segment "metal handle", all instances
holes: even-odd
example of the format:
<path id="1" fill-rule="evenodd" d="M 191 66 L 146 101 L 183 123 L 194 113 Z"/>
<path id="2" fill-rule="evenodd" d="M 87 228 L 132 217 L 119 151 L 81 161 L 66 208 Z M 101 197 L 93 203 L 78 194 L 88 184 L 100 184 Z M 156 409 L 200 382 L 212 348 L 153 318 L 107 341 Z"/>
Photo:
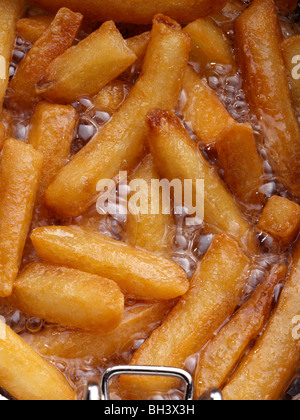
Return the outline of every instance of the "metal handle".
<path id="1" fill-rule="evenodd" d="M 185 382 L 186 386 L 184 400 L 190 401 L 193 400 L 194 386 L 192 377 L 189 373 L 184 370 L 176 368 L 169 367 L 143 366 L 119 366 L 108 369 L 105 373 L 102 378 L 101 383 L 101 399 L 106 401 L 110 400 L 109 393 L 109 383 L 111 379 L 117 376 L 125 375 L 146 376 L 152 376 L 171 377 L 179 379 Z"/>

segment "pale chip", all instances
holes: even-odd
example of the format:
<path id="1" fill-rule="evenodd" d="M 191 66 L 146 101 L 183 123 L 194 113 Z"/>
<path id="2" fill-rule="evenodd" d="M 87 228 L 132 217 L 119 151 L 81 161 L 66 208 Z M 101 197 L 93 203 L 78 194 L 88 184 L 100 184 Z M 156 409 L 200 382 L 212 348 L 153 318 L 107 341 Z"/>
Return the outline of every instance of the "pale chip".
<path id="1" fill-rule="evenodd" d="M 5 80 L 6 78 L 6 72 L 7 74 L 6 65 L 6 60 L 4 56 L 0 55 L 0 80 Z"/>

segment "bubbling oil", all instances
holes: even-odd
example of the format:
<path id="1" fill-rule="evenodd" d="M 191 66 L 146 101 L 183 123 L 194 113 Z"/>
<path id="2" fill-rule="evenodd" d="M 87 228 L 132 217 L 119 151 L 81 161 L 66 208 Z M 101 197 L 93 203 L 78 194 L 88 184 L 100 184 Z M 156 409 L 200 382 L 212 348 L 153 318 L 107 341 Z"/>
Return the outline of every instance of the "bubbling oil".
<path id="1" fill-rule="evenodd" d="M 286 191 L 276 182 L 261 141 L 261 130 L 257 118 L 251 114 L 242 86 L 242 78 L 240 72 L 232 73 L 230 68 L 218 65 L 207 66 L 205 77 L 211 88 L 215 90 L 233 118 L 240 123 L 250 123 L 256 135 L 259 149 L 265 165 L 266 173 L 262 192 L 268 197 L 276 193 L 286 196 Z M 66 377 L 72 386 L 77 390 L 78 398 L 82 400 L 86 386 L 89 381 L 99 381 L 106 368 L 119 364 L 129 364 L 134 353 L 146 340 L 147 336 L 142 332 L 132 337 L 127 337 L 132 344 L 119 352 L 118 356 L 97 367 L 92 358 L 66 360 L 55 357 L 49 358 L 49 362 L 55 365 Z M 207 251 L 215 235 L 202 226 L 190 227 L 186 225 L 184 216 L 174 216 L 175 231 L 166 232 L 173 245 L 173 260 L 185 270 L 189 278 L 192 278 L 197 266 Z M 127 219 L 113 212 L 105 216 L 99 215 L 94 205 L 80 217 L 59 221 L 56 216 L 42 206 L 35 210 L 31 230 L 37 227 L 57 224 L 68 225 L 76 225 L 99 232 L 119 241 L 127 241 L 125 225 Z M 95 108 L 92 98 L 82 98 L 73 105 L 79 115 L 79 121 L 72 144 L 71 157 L 83 148 L 110 120 L 112 115 Z M 265 252 L 253 259 L 248 285 L 244 292 L 246 298 L 262 281 L 273 264 L 280 262 L 288 264 L 288 254 L 282 254 L 271 237 L 260 237 Z M 0 314 L 5 317 L 7 324 L 17 333 L 37 334 L 44 329 L 54 327 L 40 319 L 27 317 L 2 299 L 0 303 Z M 5 110 L 4 119 L 9 135 L 25 142 L 30 124 L 30 115 L 15 113 Z M 31 47 L 29 43 L 18 37 L 15 44 L 15 49 L 9 75 L 13 77 L 19 64 Z M 216 21 L 223 29 L 231 40 L 234 52 L 234 39 L 233 22 L 238 13 L 228 11 L 216 17 Z M 300 32 L 299 28 L 292 19 L 281 17 L 284 36 L 290 36 Z M 22 266 L 39 259 L 29 239 L 25 248 Z M 182 399 L 183 389 L 174 389 L 165 395 L 159 394 L 152 396 L 153 400 Z M 211 149 L 199 146 L 209 162 L 218 168 L 218 160 Z M 193 375 L 199 354 L 189 356 L 184 367 Z M 122 399 L 124 393 L 118 387 L 118 383 L 114 381 L 111 387 L 111 398 L 117 400 Z M 300 382 L 297 378 L 285 397 L 291 399 L 300 392 Z M 253 209 L 243 208 L 244 213 L 252 223 L 256 222 L 258 214 L 253 217 Z M 133 307 L 139 303 L 134 296 L 126 296 L 126 307 Z M 129 84 L 136 80 L 137 76 L 133 67 L 130 77 Z M 276 292 L 276 301 L 279 297 L 283 285 L 279 285 Z M 193 139 L 197 141 L 194 134 L 186 124 Z M 185 92 L 182 92 L 181 101 L 185 100 Z M 63 332 L 67 329 L 61 326 L 59 331 Z M 190 63 L 197 69 L 196 63 Z"/>

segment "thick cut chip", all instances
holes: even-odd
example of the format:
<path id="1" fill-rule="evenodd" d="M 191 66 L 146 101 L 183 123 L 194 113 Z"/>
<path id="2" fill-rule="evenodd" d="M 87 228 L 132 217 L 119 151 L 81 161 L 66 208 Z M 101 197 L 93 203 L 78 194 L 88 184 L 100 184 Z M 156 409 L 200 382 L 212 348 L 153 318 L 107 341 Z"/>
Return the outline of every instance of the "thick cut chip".
<path id="1" fill-rule="evenodd" d="M 40 257 L 49 262 L 64 265 L 115 280 L 126 294 L 132 294 L 145 299 L 172 299 L 183 295 L 190 288 L 185 272 L 175 263 L 166 259 L 138 249 L 124 243 L 113 240 L 101 234 L 75 227 L 64 227 L 55 226 L 51 227 L 39 228 L 34 230 L 31 236 L 34 246 Z"/>
<path id="2" fill-rule="evenodd" d="M 95 95 L 105 86 L 116 78 L 136 61 L 137 57 L 128 47 L 126 42 L 116 27 L 114 22 L 110 21 L 103 24 L 98 30 L 94 32 L 75 46 L 69 49 L 50 63 L 36 86 L 36 92 L 46 99 L 56 103 L 72 103 L 83 97 L 90 97 Z"/>
<path id="3" fill-rule="evenodd" d="M 92 20 L 104 21 L 109 20 L 113 20 L 116 22 L 124 22 L 138 24 L 150 24 L 154 16 L 158 13 L 162 13 L 176 20 L 181 23 L 187 23 L 199 17 L 206 16 L 216 13 L 222 9 L 226 4 L 226 0 L 146 0 L 125 0 L 54 0 L 30 0 L 31 4 L 41 7 L 52 12 L 56 12 L 61 6 L 66 6 L 75 11 L 79 11 Z"/>
<path id="4" fill-rule="evenodd" d="M 207 146 L 211 146 L 216 142 L 219 135 L 225 128 L 236 124 L 236 122 L 228 112 L 215 91 L 209 87 L 206 81 L 202 80 L 200 76 L 189 66 L 188 66 L 185 77 L 183 81 L 183 85 L 186 101 L 184 102 L 182 112 L 185 120 L 201 142 L 202 143 Z"/>
<path id="5" fill-rule="evenodd" d="M 262 232 L 271 235 L 283 248 L 289 247 L 296 239 L 300 231 L 300 206 L 297 204 L 283 197 L 273 196 L 269 201 L 264 209 L 258 224 L 257 227 L 258 232 Z"/>
<path id="6" fill-rule="evenodd" d="M 136 187 L 140 188 L 137 199 L 139 204 L 142 200 L 142 206 L 138 208 L 133 208 L 134 211 L 130 211 L 127 218 L 126 229 L 127 238 L 132 245 L 145 250 L 170 257 L 171 245 L 171 233 L 175 229 L 173 217 L 169 214 L 163 214 L 163 208 L 164 199 L 169 199 L 165 193 L 160 189 L 153 188 L 153 181 L 160 181 L 159 173 L 155 167 L 152 156 L 148 155 L 132 176 L 132 181 L 136 183 Z M 143 184 L 139 184 L 142 180 Z"/>
<path id="7" fill-rule="evenodd" d="M 10 395 L 18 400 L 46 400 L 75 400 L 75 393 L 65 378 L 55 367 L 44 360 L 21 338 L 0 320 L 0 387 L 6 390 Z"/>
<path id="8" fill-rule="evenodd" d="M 41 100 L 35 90 L 35 86 L 40 80 L 49 64 L 56 58 L 72 46 L 82 21 L 82 15 L 77 14 L 66 8 L 62 8 L 57 14 L 51 25 L 41 38 L 35 43 L 31 49 L 20 63 L 16 73 L 9 85 L 6 102 L 8 107 L 19 111 L 32 110 L 37 103 Z"/>
<path id="9" fill-rule="evenodd" d="M 39 15 L 31 17 L 20 19 L 17 24 L 17 29 L 18 35 L 25 39 L 27 41 L 33 44 L 38 41 L 39 38 L 47 31 L 53 20 L 53 16 L 43 15 Z"/>
<path id="10" fill-rule="evenodd" d="M 47 322 L 94 332 L 105 332 L 114 330 L 121 321 L 124 309 L 124 297 L 117 285 L 113 281 L 65 267 L 54 266 L 46 264 L 34 263 L 26 267 L 16 281 L 12 297 L 18 309 L 30 316 L 46 320 Z"/>
<path id="11" fill-rule="evenodd" d="M 70 150 L 78 117 L 76 112 L 73 107 L 69 106 L 56 105 L 47 103 L 38 104 L 31 118 L 28 138 L 28 142 L 38 151 L 44 156 L 44 161 L 38 195 L 38 203 L 42 199 L 46 190 L 59 171 L 67 162 L 70 156 Z"/>
<path id="12" fill-rule="evenodd" d="M 239 62 L 241 66 L 246 94 L 252 110 L 259 119 L 269 160 L 273 170 L 278 179 L 289 191 L 291 195 L 300 198 L 300 130 L 292 104 L 287 75 L 281 48 L 282 34 L 277 11 L 273 0 L 254 0 L 246 11 L 235 22 L 235 32 Z"/>
<path id="13" fill-rule="evenodd" d="M 14 282 L 17 277 L 22 258 L 23 251 L 30 226 L 41 174 L 43 162 L 43 156 L 30 145 L 12 139 L 6 141 L 3 150 L 0 166 L 0 195 L 1 199 L 0 204 L 0 297 L 7 297 L 11 294 Z"/>
<path id="14" fill-rule="evenodd" d="M 264 167 L 262 159 L 259 154 L 253 130 L 249 124 L 237 124 L 224 129 L 218 138 L 216 144 L 220 165 L 224 172 L 224 176 L 226 183 L 231 191 L 236 197 L 238 201 L 255 211 L 260 212 L 266 202 L 266 198 L 262 192 L 262 188 L 264 184 Z"/>
<path id="15" fill-rule="evenodd" d="M 203 18 L 191 23 L 183 30 L 190 35 L 192 40 L 192 50 L 190 56 L 190 60 L 201 65 L 202 72 L 205 70 L 207 65 L 216 64 L 226 65 L 231 67 L 231 71 L 235 69 L 236 65 L 232 49 L 230 42 L 223 31 L 215 22 L 212 18 Z"/>

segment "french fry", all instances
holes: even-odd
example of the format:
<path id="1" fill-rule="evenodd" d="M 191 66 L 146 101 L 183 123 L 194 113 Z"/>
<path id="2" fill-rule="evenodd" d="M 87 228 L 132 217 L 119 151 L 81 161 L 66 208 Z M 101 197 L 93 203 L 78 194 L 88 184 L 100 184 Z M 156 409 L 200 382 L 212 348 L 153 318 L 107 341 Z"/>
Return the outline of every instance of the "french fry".
<path id="1" fill-rule="evenodd" d="M 186 103 L 185 103 L 182 111 L 186 122 L 190 124 L 191 128 L 201 142 L 205 145 L 210 146 L 214 144 L 218 136 L 226 127 L 236 124 L 236 122 L 228 112 L 215 91 L 210 88 L 206 82 L 202 80 L 198 74 L 189 66 L 188 67 L 183 82 L 183 87 L 186 94 Z"/>
<path id="2" fill-rule="evenodd" d="M 288 14 L 292 12 L 296 9 L 298 4 L 298 0 L 275 0 L 275 2 L 281 13 Z"/>
<path id="3" fill-rule="evenodd" d="M 204 198 L 204 222 L 232 235 L 253 251 L 257 252 L 257 242 L 251 227 L 242 215 L 232 196 L 226 188 L 218 175 L 205 159 L 175 114 L 165 111 L 156 110 L 149 114 L 148 119 L 150 129 L 149 136 L 150 148 L 156 164 L 161 175 L 169 180 L 178 179 L 182 180 L 189 179 L 193 179 L 193 192 L 196 192 L 196 184 L 197 180 L 204 180 L 205 185 Z"/>
<path id="4" fill-rule="evenodd" d="M 8 392 L 13 397 L 18 400 L 75 400 L 75 393 L 67 381 L 63 376 L 55 367 L 44 360 L 21 338 L 0 320 L 0 386 Z"/>
<path id="5" fill-rule="evenodd" d="M 233 71 L 235 69 L 236 65 L 232 49 L 230 42 L 223 31 L 215 22 L 211 17 L 198 19 L 185 27 L 184 31 L 190 35 L 192 42 L 192 49 L 189 60 L 200 64 L 203 71 L 206 69 L 207 65 L 215 64 L 219 64 L 231 66 Z"/>
<path id="6" fill-rule="evenodd" d="M 243 78 L 247 97 L 253 111 L 259 118 L 270 163 L 279 181 L 296 197 L 300 198 L 300 131 L 292 105 L 288 81 L 281 48 L 282 34 L 275 5 L 273 0 L 254 0 L 249 7 L 237 20 L 235 24 L 235 32 L 239 61 L 242 68 Z"/>
<path id="7" fill-rule="evenodd" d="M 5 138 L 6 129 L 4 125 L 5 124 L 0 123 L 0 153 L 2 149 L 4 144 Z"/>
<path id="8" fill-rule="evenodd" d="M 18 20 L 22 15 L 25 10 L 25 0 L 2 0 L 0 4 L 0 114 L 2 114 L 2 107 L 8 84 L 9 80 L 9 68 L 13 52 L 14 45 L 16 34 L 16 25 Z"/>
<path id="9" fill-rule="evenodd" d="M 137 57 L 137 61 L 135 62 L 133 67 L 129 67 L 122 75 L 122 79 L 125 80 L 133 76 L 132 75 L 134 71 L 136 73 L 142 70 L 143 63 L 147 50 L 151 37 L 151 32 L 146 32 L 141 34 L 127 39 L 126 42 L 128 47 L 134 52 Z"/>
<path id="10" fill-rule="evenodd" d="M 39 38 L 44 35 L 44 34 L 49 28 L 53 20 L 53 16 L 43 15 L 39 15 L 31 17 L 20 19 L 17 23 L 17 31 L 18 35 L 25 39 L 27 41 L 33 44 L 38 41 Z"/>
<path id="11" fill-rule="evenodd" d="M 202 353 L 198 362 L 195 377 L 195 397 L 198 398 L 208 390 L 215 388 L 222 388 L 254 340 L 258 337 L 269 318 L 274 300 L 274 293 L 277 285 L 285 280 L 288 270 L 286 265 L 279 265 L 274 268 L 266 280 L 255 290 L 253 294 L 241 308 L 236 312 L 234 316 L 221 330 L 218 334 L 208 345 Z"/>
<path id="12" fill-rule="evenodd" d="M 7 297 L 11 295 L 14 282 L 18 274 L 26 239 L 29 231 L 34 206 L 38 188 L 39 180 L 43 163 L 43 156 L 32 147 L 16 140 L 7 140 L 4 145 L 3 152 L 0 164 L 0 195 L 1 199 L 0 206 L 0 297 Z"/>
<path id="13" fill-rule="evenodd" d="M 47 322 L 94 332 L 106 332 L 114 330 L 121 322 L 124 310 L 124 297 L 117 285 L 113 281 L 65 267 L 61 267 L 38 263 L 34 263 L 25 267 L 15 283 L 12 298 L 17 308 L 27 315 L 43 319 Z"/>
<path id="14" fill-rule="evenodd" d="M 48 206 L 60 215 L 67 217 L 82 215 L 95 200 L 97 196 L 96 186 L 100 180 L 113 178 L 117 175 L 118 171 L 132 169 L 137 165 L 144 152 L 145 141 L 147 134 L 146 114 L 153 108 L 157 106 L 172 110 L 176 105 L 181 89 L 181 82 L 186 68 L 190 47 L 190 41 L 187 35 L 182 32 L 180 25 L 166 17 L 159 15 L 155 18 L 150 42 L 144 62 L 143 72 L 131 91 L 130 95 L 103 130 L 92 139 L 58 175 L 56 179 L 50 186 L 46 193 L 46 202 Z"/>
<path id="15" fill-rule="evenodd" d="M 152 214 L 151 207 L 155 203 L 159 203 L 158 206 L 163 202 L 162 192 L 156 192 L 151 190 L 151 184 L 152 180 L 161 179 L 154 165 L 153 159 L 151 155 L 148 155 L 137 170 L 132 176 L 132 180 L 136 179 L 145 181 L 147 186 L 142 192 L 145 196 L 148 206 L 146 214 L 140 214 L 136 215 L 129 211 L 126 226 L 126 230 L 127 238 L 130 244 L 136 247 L 144 249 L 148 251 L 170 257 L 171 245 L 170 237 L 168 234 L 171 228 L 175 229 L 173 216 L 162 214 L 162 208 L 159 214 Z"/>
<path id="16" fill-rule="evenodd" d="M 30 0 L 31 4 L 41 7 L 52 12 L 56 12 L 61 6 L 66 6 L 75 11 L 81 12 L 88 18 L 100 21 L 113 20 L 116 22 L 122 22 L 138 24 L 150 24 L 155 14 L 162 13 L 176 20 L 181 23 L 186 23 L 190 22 L 196 18 L 210 15 L 219 12 L 225 5 L 227 0 L 196 0 L 184 0 L 178 3 L 178 0 L 153 0 L 145 2 L 144 0 L 131 0 L 130 3 L 119 0 L 106 0 L 104 4 L 102 1 L 88 0 L 55 0 Z"/>
<path id="17" fill-rule="evenodd" d="M 151 32 L 146 32 L 128 39 L 127 38 L 126 42 L 129 49 L 134 52 L 134 53 L 140 61 L 145 57 L 150 40 L 151 36 Z"/>
<path id="18" fill-rule="evenodd" d="M 123 103 L 127 96 L 130 89 L 130 85 L 126 82 L 116 79 L 105 86 L 93 99 L 93 103 L 96 108 L 102 111 L 112 114 L 118 110 Z"/>
<path id="19" fill-rule="evenodd" d="M 240 300 L 246 283 L 246 276 L 249 265 L 249 260 L 241 250 L 235 241 L 225 234 L 216 236 L 210 248 L 200 265 L 192 281 L 190 289 L 170 313 L 160 328 L 154 331 L 150 337 L 135 354 L 131 362 L 132 365 L 167 366 L 183 368 L 186 360 L 189 356 L 198 351 L 211 339 L 216 331 L 234 311 Z M 128 376 L 121 378 L 121 384 L 127 390 L 145 393 L 170 390 L 174 385 L 174 380 L 153 378 L 140 378 Z"/>
<path id="20" fill-rule="evenodd" d="M 289 79 L 292 90 L 291 91 L 293 102 L 296 107 L 300 108 L 300 65 L 299 67 L 300 59 L 300 35 L 295 35 L 297 36 L 290 37 L 284 40 L 282 44 L 282 48 L 286 66 L 289 74 Z"/>
<path id="21" fill-rule="evenodd" d="M 220 165 L 223 170 L 226 183 L 231 191 L 242 204 L 249 206 L 255 211 L 261 211 L 265 203 L 266 199 L 264 195 L 261 191 L 264 183 L 264 168 L 262 159 L 259 155 L 252 127 L 248 124 L 237 124 L 224 129 L 216 141 L 216 149 L 218 154 Z"/>
<path id="22" fill-rule="evenodd" d="M 63 7 L 57 14 L 48 30 L 44 34 L 34 45 L 18 66 L 17 72 L 10 83 L 7 95 L 7 107 L 17 110 L 31 110 L 40 100 L 35 90 L 35 86 L 44 74 L 46 69 L 51 62 L 69 48 L 73 43 L 82 21 L 82 15 L 75 13 Z"/>
<path id="23" fill-rule="evenodd" d="M 256 344 L 251 352 L 245 358 L 224 390 L 224 397 L 228 400 L 277 400 L 282 397 L 287 388 L 290 384 L 299 367 L 300 361 L 299 317 L 300 299 L 299 289 L 300 287 L 300 242 L 298 242 L 293 253 L 293 266 L 277 307 L 263 335 Z"/>
<path id="24" fill-rule="evenodd" d="M 104 23 L 99 29 L 86 38 L 73 48 L 69 49 L 50 63 L 36 86 L 36 92 L 46 99 L 58 103 L 71 103 L 85 96 L 94 96 L 105 86 L 120 75 L 137 60 L 137 56 L 128 48 L 126 42 L 112 21 Z"/>
<path id="25" fill-rule="evenodd" d="M 37 198 L 37 203 L 40 203 L 46 190 L 59 171 L 67 162 L 70 156 L 70 150 L 75 128 L 77 121 L 77 114 L 73 107 L 69 106 L 57 105 L 46 103 L 39 103 L 35 109 L 30 122 L 30 129 L 28 135 L 28 142 L 38 151 L 44 156 L 44 161 Z"/>
<path id="26" fill-rule="evenodd" d="M 121 289 L 128 294 L 132 294 L 144 299 L 171 299 L 184 295 L 190 286 L 185 273 L 176 263 L 142 250 L 136 249 L 124 243 L 118 242 L 98 233 L 74 227 L 54 227 L 37 228 L 33 231 L 31 238 L 38 255 L 46 261 L 67 266 L 114 280 L 118 283 Z"/>
<path id="27" fill-rule="evenodd" d="M 273 196 L 268 202 L 262 214 L 257 226 L 257 230 L 260 234 L 262 232 L 270 235 L 284 248 L 289 248 L 297 238 L 300 231 L 300 206 L 297 204 L 283 197 Z"/>
<path id="28" fill-rule="evenodd" d="M 160 324 L 171 307 L 170 302 L 161 302 L 163 303 L 140 304 L 132 308 L 127 308 L 121 323 L 113 332 L 106 334 L 97 334 L 78 331 L 68 330 L 63 331 L 59 328 L 54 327 L 45 329 L 39 333 L 33 335 L 26 333 L 21 336 L 37 351 L 44 356 L 49 357 L 53 356 L 68 359 L 86 358 L 85 357 L 93 358 L 93 364 L 99 366 L 112 360 L 118 355 L 131 349 L 135 340 L 144 339 L 151 333 L 154 328 Z"/>

